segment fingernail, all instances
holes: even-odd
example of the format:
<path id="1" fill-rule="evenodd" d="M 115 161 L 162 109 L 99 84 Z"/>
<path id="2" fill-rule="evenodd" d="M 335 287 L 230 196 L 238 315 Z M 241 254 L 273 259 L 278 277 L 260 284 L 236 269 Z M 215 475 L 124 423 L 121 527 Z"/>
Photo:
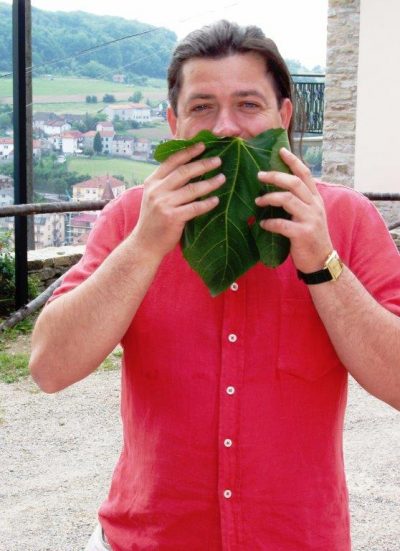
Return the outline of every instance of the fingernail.
<path id="1" fill-rule="evenodd" d="M 219 166 L 221 163 L 221 159 L 218 157 L 213 157 L 209 159 L 211 160 L 210 161 L 213 165 L 214 166 Z"/>
<path id="2" fill-rule="evenodd" d="M 283 147 L 279 150 L 282 152 L 285 154 L 291 153 L 290 152 L 287 148 Z"/>
<path id="3" fill-rule="evenodd" d="M 258 173 L 258 177 L 261 178 L 266 177 L 267 173 L 266 171 L 259 171 Z"/>
<path id="4" fill-rule="evenodd" d="M 226 178 L 224 174 L 222 173 L 221 173 L 216 176 L 216 180 L 218 183 L 222 183 L 225 182 Z"/>

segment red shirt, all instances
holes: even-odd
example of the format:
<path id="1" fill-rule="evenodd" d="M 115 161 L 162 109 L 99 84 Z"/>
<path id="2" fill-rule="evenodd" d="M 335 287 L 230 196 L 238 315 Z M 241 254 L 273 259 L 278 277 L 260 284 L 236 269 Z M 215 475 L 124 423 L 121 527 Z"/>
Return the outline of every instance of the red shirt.
<path id="1" fill-rule="evenodd" d="M 348 498 L 343 465 L 342 432 L 347 390 L 347 372 L 339 360 L 311 300 L 307 286 L 298 280 L 291 258 L 275 270 L 257 264 L 225 292 L 213 299 L 197 274 L 190 269 L 178 247 L 166 257 L 123 340 L 122 407 L 124 445 L 114 474 L 110 491 L 98 514 L 113 550 L 214 551 L 220 550 L 317 551 L 346 551 L 350 549 Z M 332 240 L 341 257 L 379 302 L 400 315 L 400 257 L 378 213 L 362 195 L 341 186 L 318 184 L 325 202 Z M 131 189 L 104 209 L 89 239 L 83 259 L 72 269 L 55 295 L 68 291 L 86 278 L 115 246 L 132 230 L 138 215 L 142 189 Z"/>

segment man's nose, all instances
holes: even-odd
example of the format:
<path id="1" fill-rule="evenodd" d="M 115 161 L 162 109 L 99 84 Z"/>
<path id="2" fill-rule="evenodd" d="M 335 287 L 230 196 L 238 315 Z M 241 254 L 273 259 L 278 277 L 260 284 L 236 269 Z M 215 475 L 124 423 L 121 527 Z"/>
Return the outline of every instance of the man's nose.
<path id="1" fill-rule="evenodd" d="M 227 110 L 221 110 L 218 114 L 217 118 L 214 125 L 213 130 L 214 135 L 221 137 L 236 137 L 240 135 L 241 131 L 240 127 L 236 121 L 234 116 Z"/>

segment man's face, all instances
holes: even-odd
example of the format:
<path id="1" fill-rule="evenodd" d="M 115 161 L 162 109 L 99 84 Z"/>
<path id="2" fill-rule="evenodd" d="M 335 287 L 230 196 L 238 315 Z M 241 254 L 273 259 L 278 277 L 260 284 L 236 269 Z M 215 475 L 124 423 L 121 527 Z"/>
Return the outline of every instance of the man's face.
<path id="1" fill-rule="evenodd" d="M 182 70 L 182 85 L 178 99 L 177 116 L 169 108 L 168 119 L 174 138 L 189 139 L 205 128 L 218 136 L 240 137 L 247 139 L 269 129 L 281 127 L 288 128 L 292 112 L 292 105 L 289 99 L 284 99 L 279 108 L 271 78 L 266 72 L 264 59 L 256 53 L 234 54 L 220 59 L 200 58 L 191 59 L 184 63 Z"/>

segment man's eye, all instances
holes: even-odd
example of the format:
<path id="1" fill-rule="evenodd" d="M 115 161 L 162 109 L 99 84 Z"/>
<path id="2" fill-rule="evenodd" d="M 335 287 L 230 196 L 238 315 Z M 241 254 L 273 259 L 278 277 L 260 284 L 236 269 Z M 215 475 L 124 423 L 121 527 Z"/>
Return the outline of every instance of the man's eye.
<path id="1" fill-rule="evenodd" d="M 197 112 L 201 112 L 206 110 L 209 109 L 210 106 L 207 104 L 200 104 L 192 107 L 192 111 Z"/>
<path id="2" fill-rule="evenodd" d="M 244 102 L 240 105 L 245 109 L 250 110 L 254 110 L 259 108 L 258 104 L 251 102 Z"/>

